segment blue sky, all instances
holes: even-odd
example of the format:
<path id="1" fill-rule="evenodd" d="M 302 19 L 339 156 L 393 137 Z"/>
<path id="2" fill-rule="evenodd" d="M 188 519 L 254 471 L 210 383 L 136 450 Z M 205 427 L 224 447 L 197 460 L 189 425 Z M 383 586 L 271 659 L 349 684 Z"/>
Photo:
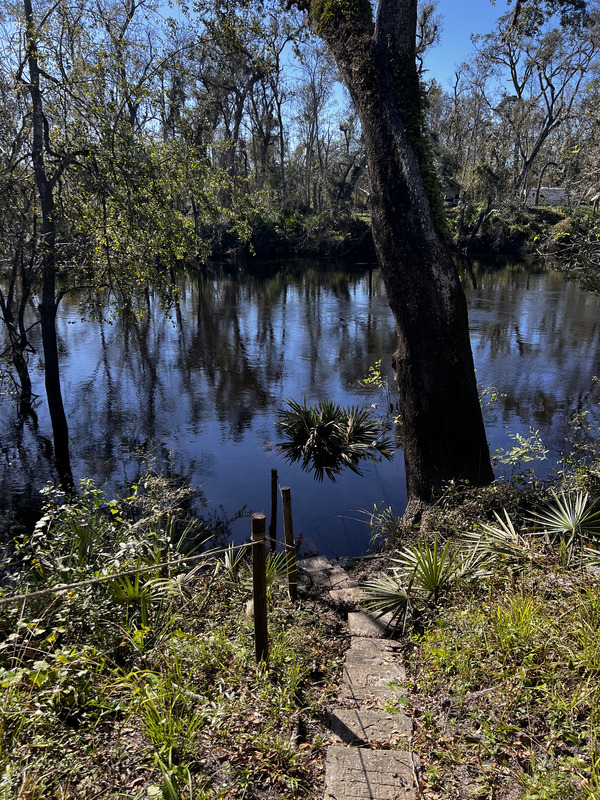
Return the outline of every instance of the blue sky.
<path id="1" fill-rule="evenodd" d="M 448 89 L 456 67 L 468 58 L 472 50 L 470 39 L 471 33 L 488 33 L 493 29 L 495 22 L 507 9 L 507 0 L 498 0 L 494 6 L 489 0 L 438 0 L 437 12 L 442 18 L 441 43 L 432 49 L 426 56 L 425 65 L 428 71 L 426 78 L 435 78 L 444 89 Z"/>

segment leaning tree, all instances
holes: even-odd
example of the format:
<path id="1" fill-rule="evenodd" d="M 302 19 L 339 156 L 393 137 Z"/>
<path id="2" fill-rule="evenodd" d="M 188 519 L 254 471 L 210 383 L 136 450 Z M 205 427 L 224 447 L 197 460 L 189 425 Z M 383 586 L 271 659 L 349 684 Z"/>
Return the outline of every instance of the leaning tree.
<path id="1" fill-rule="evenodd" d="M 407 519 L 414 519 L 447 481 L 454 480 L 482 486 L 493 477 L 478 395 L 469 336 L 466 301 L 456 269 L 441 231 L 439 196 L 422 128 L 422 99 L 416 60 L 417 0 L 378 0 L 375 15 L 370 0 L 295 0 L 308 13 L 314 30 L 329 46 L 360 118 L 371 183 L 372 229 L 379 263 L 398 330 L 398 346 L 394 360 L 403 426 L 408 500 Z"/>

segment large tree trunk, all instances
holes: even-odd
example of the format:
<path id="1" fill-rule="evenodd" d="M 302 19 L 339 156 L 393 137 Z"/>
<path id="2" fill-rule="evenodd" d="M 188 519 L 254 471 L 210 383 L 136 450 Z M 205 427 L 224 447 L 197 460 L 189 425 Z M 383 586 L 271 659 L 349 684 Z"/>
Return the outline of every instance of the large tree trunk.
<path id="1" fill-rule="evenodd" d="M 398 346 L 394 359 L 403 425 L 409 510 L 431 501 L 446 481 L 453 480 L 479 485 L 490 482 L 493 476 L 477 390 L 468 327 L 466 301 L 454 263 L 436 228 L 432 204 L 435 190 L 421 134 L 421 97 L 415 62 L 417 0 L 380 0 L 375 24 L 369 0 L 312 0 L 310 10 L 314 27 L 330 47 L 359 114 L 370 174 L 373 237 L 390 304 L 397 324 Z"/>
<path id="2" fill-rule="evenodd" d="M 45 149 L 44 133 L 45 125 L 42 95 L 40 87 L 40 71 L 37 54 L 37 40 L 31 0 L 24 0 L 26 24 L 27 58 L 30 80 L 28 86 L 32 102 L 32 161 L 42 214 L 42 296 L 39 308 L 41 324 L 44 359 L 45 385 L 53 433 L 55 464 L 63 488 L 70 492 L 74 486 L 70 462 L 67 421 L 61 391 L 56 322 L 58 302 L 56 294 L 56 229 L 54 215 L 54 186 L 47 173 L 44 155 Z"/>

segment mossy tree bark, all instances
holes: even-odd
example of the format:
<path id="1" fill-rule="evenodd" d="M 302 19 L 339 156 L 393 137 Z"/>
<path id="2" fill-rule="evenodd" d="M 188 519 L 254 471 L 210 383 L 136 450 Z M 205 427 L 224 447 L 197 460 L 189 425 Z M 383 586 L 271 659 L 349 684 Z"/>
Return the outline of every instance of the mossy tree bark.
<path id="1" fill-rule="evenodd" d="M 478 485 L 489 483 L 493 477 L 477 389 L 469 336 L 466 301 L 454 263 L 436 225 L 437 189 L 421 131 L 421 95 L 415 60 L 417 0 L 379 0 L 375 20 L 369 0 L 312 0 L 304 7 L 309 13 L 315 30 L 328 43 L 360 117 L 371 182 L 372 226 L 377 255 L 398 330 L 398 346 L 394 361 L 403 424 L 409 518 L 415 516 L 421 506 L 432 501 L 446 481 L 453 480 Z"/>

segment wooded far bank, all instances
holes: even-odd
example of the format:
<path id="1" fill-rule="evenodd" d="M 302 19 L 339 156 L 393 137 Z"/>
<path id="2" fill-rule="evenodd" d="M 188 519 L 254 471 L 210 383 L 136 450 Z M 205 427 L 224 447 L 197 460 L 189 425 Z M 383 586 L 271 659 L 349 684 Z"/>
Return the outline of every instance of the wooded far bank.
<path id="1" fill-rule="evenodd" d="M 490 33 L 474 40 L 475 56 L 457 70 L 452 90 L 446 93 L 426 70 L 427 51 L 440 35 L 434 8 L 407 0 L 395 9 L 380 3 L 375 20 L 370 4 L 300 3 L 295 10 L 268 3 L 197 3 L 192 7 L 157 8 L 145 2 L 54 4 L 24 0 L 3 10 L 1 41 L 6 70 L 0 82 L 2 141 L 1 165 L 2 283 L 0 303 L 6 338 L 3 353 L 19 378 L 22 411 L 31 406 L 31 384 L 27 372 L 28 334 L 25 309 L 33 302 L 41 323 L 46 386 L 58 472 L 65 487 L 72 483 L 66 418 L 61 393 L 55 319 L 62 296 L 74 289 L 86 291 L 85 309 L 101 316 L 107 291 L 124 314 L 141 314 L 149 284 L 160 292 L 164 303 L 173 302 L 173 264 L 203 265 L 210 258 L 238 253 L 268 255 L 292 251 L 365 257 L 369 252 L 368 221 L 372 218 L 377 254 L 401 336 L 396 365 L 410 343 L 412 378 L 397 371 L 406 436 L 416 427 L 407 418 L 412 399 L 425 397 L 423 375 L 437 375 L 438 404 L 430 391 L 424 406 L 448 407 L 448 392 L 440 378 L 444 365 L 464 360 L 456 408 L 471 407 L 470 420 L 479 414 L 472 373 L 464 299 L 448 254 L 452 238 L 459 249 L 473 251 L 478 243 L 498 251 L 507 242 L 530 245 L 534 229 L 521 208 L 533 188 L 538 202 L 544 185 L 559 186 L 566 204 L 595 199 L 598 3 L 516 3 Z M 456 341 L 448 358 L 428 351 L 421 334 L 425 317 L 431 322 L 440 308 L 437 341 Z M 415 494 L 429 496 L 439 477 L 415 481 Z M 461 441 L 474 439 L 465 423 L 441 428 L 461 431 Z M 361 47 L 349 57 L 345 46 L 348 36 Z M 551 212 L 530 212 L 555 224 Z M 444 222 L 443 200 L 449 208 L 452 224 Z M 426 415 L 428 431 L 441 425 Z M 352 96 L 352 102 L 342 93 L 341 78 Z M 455 466 L 443 471 L 445 479 L 454 477 Z M 468 463 L 483 462 L 479 451 Z M 416 447 L 421 457 L 430 444 Z M 435 472 L 444 459 L 437 452 Z"/>

